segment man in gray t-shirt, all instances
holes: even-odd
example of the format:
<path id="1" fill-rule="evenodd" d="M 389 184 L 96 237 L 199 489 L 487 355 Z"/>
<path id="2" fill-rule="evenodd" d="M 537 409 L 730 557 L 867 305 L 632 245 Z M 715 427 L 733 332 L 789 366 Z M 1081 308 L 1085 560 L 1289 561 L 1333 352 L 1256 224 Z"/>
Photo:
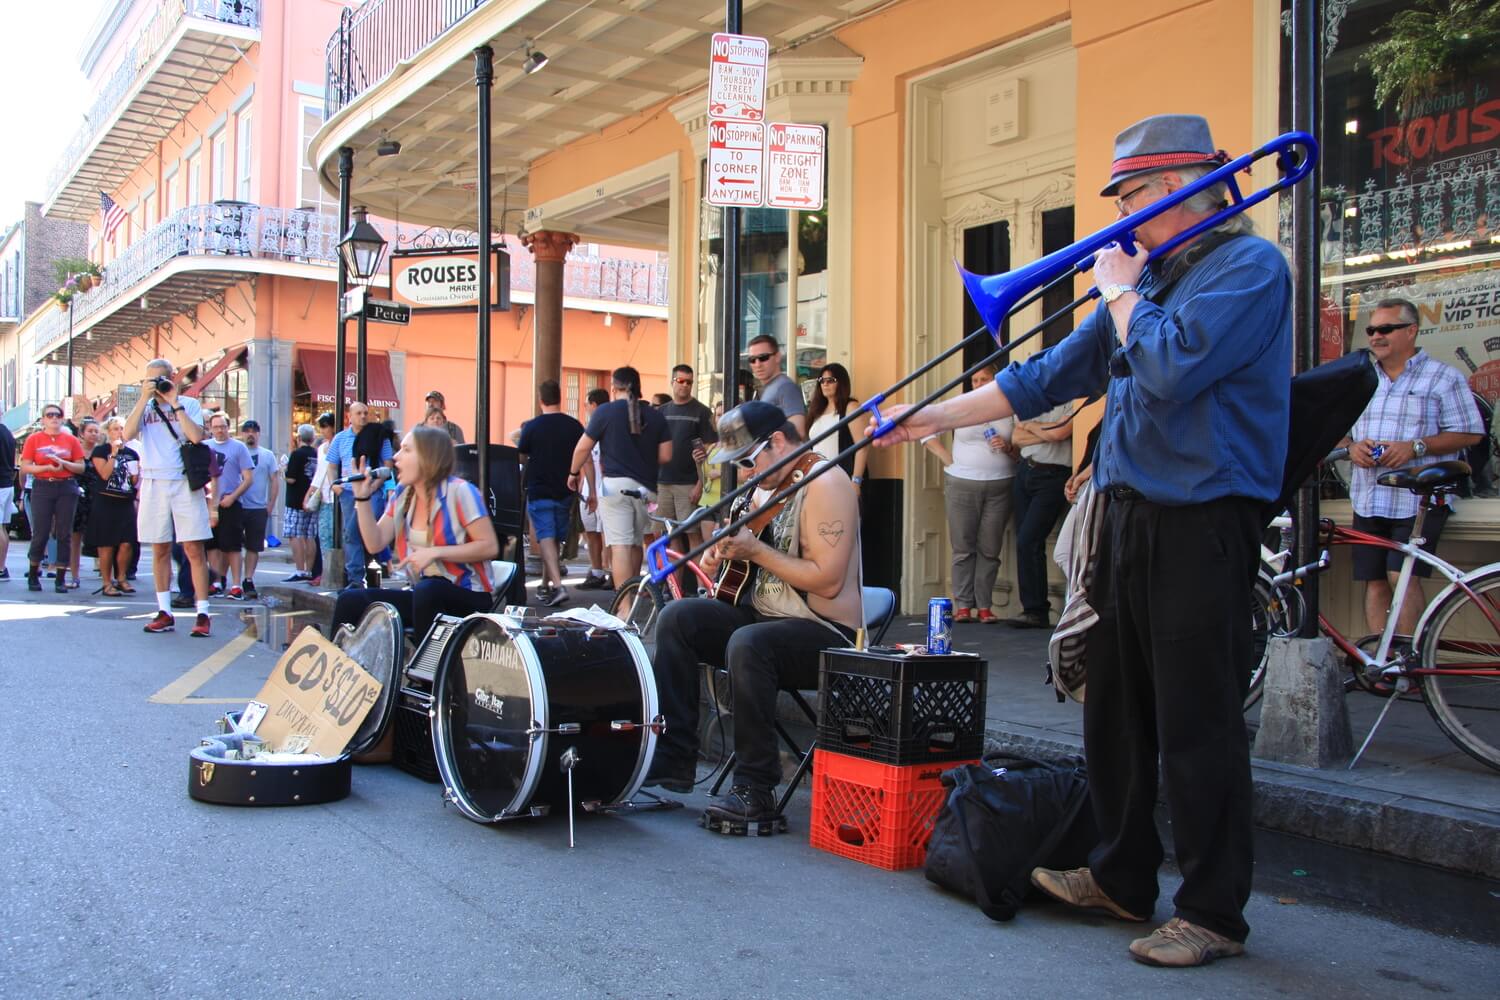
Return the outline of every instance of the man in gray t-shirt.
<path id="1" fill-rule="evenodd" d="M 806 404 L 799 386 L 783 372 L 782 353 L 778 343 L 771 335 L 763 334 L 751 340 L 748 346 L 748 359 L 751 372 L 757 383 L 756 398 L 777 406 L 805 438 L 807 432 Z"/>
<path id="2" fill-rule="evenodd" d="M 249 454 L 252 468 L 250 474 L 251 484 L 242 497 L 243 515 L 244 577 L 242 583 L 243 595 L 250 600 L 259 597 L 254 582 L 260 554 L 264 551 L 270 505 L 279 492 L 281 475 L 278 459 L 273 452 L 259 445 L 261 429 L 258 422 L 252 419 L 243 422 L 240 429 L 243 442 Z"/>

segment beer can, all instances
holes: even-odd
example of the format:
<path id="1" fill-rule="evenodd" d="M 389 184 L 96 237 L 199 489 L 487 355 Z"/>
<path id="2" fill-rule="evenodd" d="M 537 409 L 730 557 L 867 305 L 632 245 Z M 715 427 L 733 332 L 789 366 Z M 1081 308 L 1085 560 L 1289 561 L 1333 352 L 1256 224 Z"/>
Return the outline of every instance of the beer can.
<path id="1" fill-rule="evenodd" d="M 929 654 L 944 655 L 951 653 L 951 633 L 954 610 L 953 600 L 946 597 L 936 597 L 929 600 L 927 638 L 926 646 Z"/>
<path id="2" fill-rule="evenodd" d="M 1383 445 L 1379 444 L 1374 444 L 1369 449 L 1373 460 L 1379 462 L 1383 456 L 1385 450 Z"/>

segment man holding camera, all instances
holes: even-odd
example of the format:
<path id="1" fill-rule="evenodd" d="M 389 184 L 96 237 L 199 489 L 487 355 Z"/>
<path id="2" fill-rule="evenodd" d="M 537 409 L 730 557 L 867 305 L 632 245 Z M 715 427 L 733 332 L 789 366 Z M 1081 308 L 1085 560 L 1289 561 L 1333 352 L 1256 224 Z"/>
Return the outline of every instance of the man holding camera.
<path id="1" fill-rule="evenodd" d="M 176 623 L 170 610 L 171 550 L 174 537 L 181 543 L 189 561 L 196 599 L 196 621 L 190 633 L 194 638 L 210 636 L 207 572 L 203 541 L 211 536 L 208 510 L 203 493 L 189 489 L 181 443 L 200 443 L 204 438 L 200 401 L 190 397 L 180 398 L 171 362 L 158 358 L 147 364 L 140 397 L 125 421 L 124 439 L 140 441 L 141 479 L 139 490 L 138 538 L 141 545 L 152 545 L 154 581 L 159 611 L 144 630 L 153 633 L 172 631 Z"/>

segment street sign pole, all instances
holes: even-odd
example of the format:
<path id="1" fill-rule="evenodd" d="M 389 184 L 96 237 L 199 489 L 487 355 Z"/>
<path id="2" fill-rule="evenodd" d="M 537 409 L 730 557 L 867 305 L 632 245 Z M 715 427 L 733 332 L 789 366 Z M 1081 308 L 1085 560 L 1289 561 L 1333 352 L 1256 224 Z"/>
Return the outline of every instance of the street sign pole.
<path id="1" fill-rule="evenodd" d="M 726 413 L 737 404 L 741 313 L 740 306 L 740 271 L 739 246 L 742 210 L 737 207 L 726 207 L 722 209 L 723 272 L 724 278 L 722 338 L 722 364 L 723 406 Z M 740 34 L 742 30 L 742 0 L 726 0 L 726 33 Z M 735 465 L 727 461 L 721 465 L 721 495 L 727 496 L 736 486 Z"/>

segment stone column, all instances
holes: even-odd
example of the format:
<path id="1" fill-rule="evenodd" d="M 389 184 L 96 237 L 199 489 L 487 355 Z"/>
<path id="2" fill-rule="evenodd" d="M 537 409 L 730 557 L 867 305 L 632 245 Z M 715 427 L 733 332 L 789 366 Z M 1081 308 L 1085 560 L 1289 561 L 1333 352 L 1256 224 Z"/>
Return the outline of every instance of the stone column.
<path id="1" fill-rule="evenodd" d="M 527 234 L 523 237 L 524 245 L 534 255 L 536 273 L 534 314 L 533 409 L 537 409 L 535 389 L 545 380 L 552 379 L 561 382 L 561 360 L 564 286 L 564 262 L 567 254 L 579 240 L 575 234 L 544 230 Z"/>

